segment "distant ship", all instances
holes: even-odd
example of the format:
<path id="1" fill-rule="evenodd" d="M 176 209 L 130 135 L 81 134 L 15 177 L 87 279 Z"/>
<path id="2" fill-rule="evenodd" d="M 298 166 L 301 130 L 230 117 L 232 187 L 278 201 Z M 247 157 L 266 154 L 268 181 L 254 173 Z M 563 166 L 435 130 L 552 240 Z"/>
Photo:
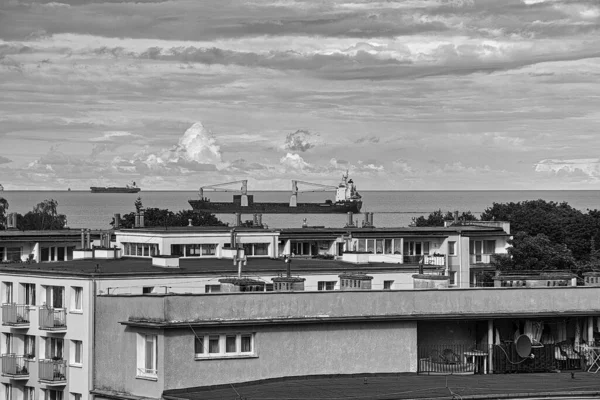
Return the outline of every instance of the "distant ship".
<path id="1" fill-rule="evenodd" d="M 334 213 L 359 213 L 362 206 L 362 198 L 353 182 L 345 173 L 339 186 L 330 186 L 294 180 L 292 182 L 292 193 L 289 203 L 259 202 L 254 202 L 254 195 L 247 195 L 247 180 L 201 187 L 199 192 L 200 200 L 188 200 L 194 211 L 199 211 L 215 213 L 237 213 L 288 214 L 304 213 L 309 214 Z M 335 201 L 327 200 L 322 203 L 297 203 L 297 197 L 298 193 L 309 191 L 323 191 L 326 190 L 336 190 Z M 212 202 L 204 196 L 204 189 L 211 189 L 217 191 L 237 191 L 242 193 L 233 196 L 233 202 Z M 318 190 L 312 190 L 298 191 L 298 183 L 322 188 Z M 219 189 L 223 186 L 241 182 L 242 186 L 240 190 Z"/>
<path id="2" fill-rule="evenodd" d="M 127 185 L 124 187 L 92 187 L 90 188 L 92 193 L 137 193 L 142 190 L 140 189 L 142 188 L 137 187 L 135 182 L 134 183 L 133 181 L 131 185 Z"/>

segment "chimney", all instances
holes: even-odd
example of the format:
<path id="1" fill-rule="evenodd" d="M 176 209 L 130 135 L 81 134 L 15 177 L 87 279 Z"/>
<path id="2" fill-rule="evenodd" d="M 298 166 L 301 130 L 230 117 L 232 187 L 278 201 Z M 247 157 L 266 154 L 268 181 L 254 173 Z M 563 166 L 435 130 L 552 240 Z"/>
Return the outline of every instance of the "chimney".
<path id="1" fill-rule="evenodd" d="M 255 213 L 253 215 L 253 226 L 258 226 L 258 215 L 259 214 Z"/>
<path id="2" fill-rule="evenodd" d="M 374 227 L 374 222 L 373 218 L 374 214 L 372 211 L 370 214 L 369 223 L 370 221 L 370 226 L 373 227 Z"/>
<path id="3" fill-rule="evenodd" d="M 91 247 L 91 231 L 89 228 L 86 233 L 86 245 L 85 247 L 86 249 L 90 249 Z"/>
<path id="4" fill-rule="evenodd" d="M 114 214 L 114 220 L 113 229 L 117 230 L 120 229 L 120 215 L 121 214 L 118 213 Z"/>
<path id="5" fill-rule="evenodd" d="M 139 228 L 140 224 L 140 215 L 137 211 L 135 214 L 134 228 Z"/>
<path id="6" fill-rule="evenodd" d="M 235 213 L 235 226 L 241 226 L 242 222 L 241 224 L 241 213 Z"/>
<path id="7" fill-rule="evenodd" d="M 142 210 L 140 210 L 139 225 L 140 228 L 144 228 L 144 211 Z"/>
<path id="8" fill-rule="evenodd" d="M 354 226 L 353 219 L 353 214 L 352 212 L 348 212 L 347 215 L 347 227 L 352 227 Z"/>
<path id="9" fill-rule="evenodd" d="M 188 225 L 189 227 L 193 226 L 192 221 L 192 220 L 190 217 L 188 220 Z"/>
<path id="10" fill-rule="evenodd" d="M 459 213 L 458 210 L 454 212 L 454 223 L 457 224 L 458 224 Z"/>
<path id="11" fill-rule="evenodd" d="M 262 227 L 262 214 L 258 214 L 258 225 Z"/>
<path id="12" fill-rule="evenodd" d="M 85 249 L 86 248 L 85 231 L 84 229 L 81 229 L 81 249 Z"/>

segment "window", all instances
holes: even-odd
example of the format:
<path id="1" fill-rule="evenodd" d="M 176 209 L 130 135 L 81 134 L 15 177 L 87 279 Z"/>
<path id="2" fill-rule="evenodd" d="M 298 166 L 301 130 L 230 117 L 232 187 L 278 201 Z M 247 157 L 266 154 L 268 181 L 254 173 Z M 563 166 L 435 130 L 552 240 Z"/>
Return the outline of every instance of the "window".
<path id="1" fill-rule="evenodd" d="M 36 400 L 35 397 L 35 387 L 25 386 L 23 391 L 24 397 L 23 395 L 23 400 Z"/>
<path id="2" fill-rule="evenodd" d="M 391 280 L 385 280 L 383 283 L 383 289 L 386 290 L 391 290 L 393 282 L 395 281 Z"/>
<path id="3" fill-rule="evenodd" d="M 216 293 L 220 292 L 220 285 L 205 285 L 205 293 Z"/>
<path id="4" fill-rule="evenodd" d="M 63 400 L 63 392 L 58 390 L 46 389 L 44 389 L 44 400 Z"/>
<path id="5" fill-rule="evenodd" d="M 36 305 L 36 284 L 26 283 L 21 286 L 23 287 L 24 299 L 25 304 L 28 305 L 32 306 Z"/>
<path id="6" fill-rule="evenodd" d="M 81 287 L 72 287 L 72 310 L 75 311 L 82 311 L 83 306 L 82 304 L 83 288 Z"/>
<path id="7" fill-rule="evenodd" d="M 54 308 L 64 308 L 64 287 L 60 286 L 46 286 L 46 303 L 47 307 Z"/>
<path id="8" fill-rule="evenodd" d="M 4 387 L 4 400 L 12 400 L 12 386 L 13 385 L 4 383 L 3 385 Z"/>
<path id="9" fill-rule="evenodd" d="M 264 256 L 268 255 L 269 249 L 269 243 L 244 243 L 243 246 L 246 256 Z M 308 251 L 305 253 L 294 253 L 297 254 L 309 254 L 310 250 L 307 248 Z"/>
<path id="10" fill-rule="evenodd" d="M 384 253 L 387 254 L 392 254 L 392 239 L 385 239 L 384 242 Z"/>
<path id="11" fill-rule="evenodd" d="M 457 254 L 456 249 L 456 241 L 448 241 L 448 254 L 451 255 L 455 255 Z"/>
<path id="12" fill-rule="evenodd" d="M 21 261 L 21 255 L 22 251 L 21 247 L 14 247 L 10 248 L 10 247 L 6 249 L 6 260 L 9 261 L 17 261 L 15 262 Z"/>
<path id="13" fill-rule="evenodd" d="M 13 286 L 12 282 L 3 282 L 2 287 L 3 285 L 3 302 L 6 303 L 13 303 Z"/>
<path id="14" fill-rule="evenodd" d="M 2 352 L 3 354 L 12 353 L 12 340 L 13 338 L 11 333 L 4 333 L 3 335 Z"/>
<path id="15" fill-rule="evenodd" d="M 456 285 L 456 271 L 449 271 L 450 281 L 449 279 L 449 284 L 452 285 Z"/>
<path id="16" fill-rule="evenodd" d="M 143 287 L 142 290 L 142 294 L 149 294 L 153 293 L 154 287 Z"/>
<path id="17" fill-rule="evenodd" d="M 180 256 L 181 258 L 184 254 L 183 251 L 184 245 L 177 244 L 173 244 L 172 246 L 171 244 L 171 255 L 176 256 Z"/>
<path id="18" fill-rule="evenodd" d="M 25 358 L 32 359 L 34 359 L 36 356 L 35 336 L 29 335 L 24 335 L 24 354 Z"/>
<path id="19" fill-rule="evenodd" d="M 483 250 L 484 254 L 493 254 L 495 253 L 495 249 L 496 241 L 494 240 L 485 240 L 484 243 Z"/>
<path id="20" fill-rule="evenodd" d="M 83 357 L 82 352 L 83 352 L 82 341 L 75 340 L 71 340 L 71 364 L 81 365 L 83 363 L 82 361 Z"/>
<path id="21" fill-rule="evenodd" d="M 158 336 L 149 334 L 138 334 L 137 339 L 137 376 L 140 377 L 157 378 L 157 367 L 158 345 Z"/>
<path id="22" fill-rule="evenodd" d="M 59 338 L 52 338 L 48 337 L 44 338 L 45 342 L 45 353 L 44 358 L 49 359 L 62 360 L 63 356 L 64 340 Z"/>
<path id="23" fill-rule="evenodd" d="M 186 244 L 185 247 L 185 257 L 195 257 L 215 255 L 216 251 L 217 244 Z"/>
<path id="24" fill-rule="evenodd" d="M 326 291 L 335 290 L 336 281 L 319 281 L 318 284 L 318 289 L 319 291 L 323 291 L 328 290 Z"/>
<path id="25" fill-rule="evenodd" d="M 207 334 L 200 334 L 196 333 L 194 337 L 194 350 L 196 358 L 223 358 L 245 356 L 254 356 L 254 334 L 249 333 Z M 208 342 L 208 346 L 204 345 Z"/>
<path id="26" fill-rule="evenodd" d="M 75 393 L 71 392 L 71 400 L 81 400 L 82 396 L 80 393 Z"/>
<path id="27" fill-rule="evenodd" d="M 154 256 L 158 254 L 158 244 L 152 243 L 127 243 L 123 242 L 122 244 L 124 249 L 124 255 L 127 256 L 150 257 Z"/>

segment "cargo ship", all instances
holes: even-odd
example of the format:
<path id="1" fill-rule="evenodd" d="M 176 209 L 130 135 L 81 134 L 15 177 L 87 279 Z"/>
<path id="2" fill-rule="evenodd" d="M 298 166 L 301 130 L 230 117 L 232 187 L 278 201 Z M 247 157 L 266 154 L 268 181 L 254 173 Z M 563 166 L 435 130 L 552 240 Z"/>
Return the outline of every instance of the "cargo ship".
<path id="1" fill-rule="evenodd" d="M 131 182 L 133 183 L 131 185 L 127 185 L 124 187 L 92 187 L 90 188 L 92 193 L 137 193 L 141 191 L 141 188 L 137 187 L 135 182 Z"/>
<path id="2" fill-rule="evenodd" d="M 345 173 L 339 186 L 330 186 L 294 180 L 292 182 L 292 193 L 289 203 L 263 202 L 254 202 L 254 195 L 247 195 L 247 180 L 201 187 L 199 193 L 200 199 L 188 201 L 194 211 L 198 211 L 214 213 L 250 213 L 273 214 L 294 214 L 299 213 L 314 214 L 337 213 L 359 213 L 362 206 L 362 198 L 352 180 Z M 326 190 L 336 190 L 335 201 L 326 200 L 322 203 L 303 203 L 297 202 L 298 193 L 309 191 L 323 191 Z M 233 202 L 212 202 L 203 194 L 206 189 L 211 189 L 215 191 L 237 191 L 242 193 L 233 195 Z M 314 190 L 298 191 L 298 184 L 304 184 L 321 187 L 321 190 Z M 242 183 L 241 190 L 220 189 L 221 186 L 229 185 L 236 183 Z"/>

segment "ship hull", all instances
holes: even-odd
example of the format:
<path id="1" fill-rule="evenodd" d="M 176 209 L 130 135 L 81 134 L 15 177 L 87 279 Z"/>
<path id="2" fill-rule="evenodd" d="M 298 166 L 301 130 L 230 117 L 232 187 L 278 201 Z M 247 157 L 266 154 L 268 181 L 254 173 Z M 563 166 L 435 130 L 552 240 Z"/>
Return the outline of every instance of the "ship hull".
<path id="1" fill-rule="evenodd" d="M 142 189 L 138 188 L 106 187 L 92 187 L 90 188 L 92 193 L 136 193 L 140 192 L 140 190 Z"/>
<path id="2" fill-rule="evenodd" d="M 355 213 L 359 213 L 363 202 L 359 201 L 340 203 L 298 203 L 296 207 L 292 207 L 287 203 L 253 202 L 247 206 L 243 206 L 240 204 L 225 202 L 212 202 L 200 200 L 189 200 L 189 203 L 192 207 L 194 211 L 198 211 L 214 213 L 235 213 L 252 214 L 256 213 L 267 214 L 327 214 L 338 213 L 342 214 L 350 212 Z"/>

